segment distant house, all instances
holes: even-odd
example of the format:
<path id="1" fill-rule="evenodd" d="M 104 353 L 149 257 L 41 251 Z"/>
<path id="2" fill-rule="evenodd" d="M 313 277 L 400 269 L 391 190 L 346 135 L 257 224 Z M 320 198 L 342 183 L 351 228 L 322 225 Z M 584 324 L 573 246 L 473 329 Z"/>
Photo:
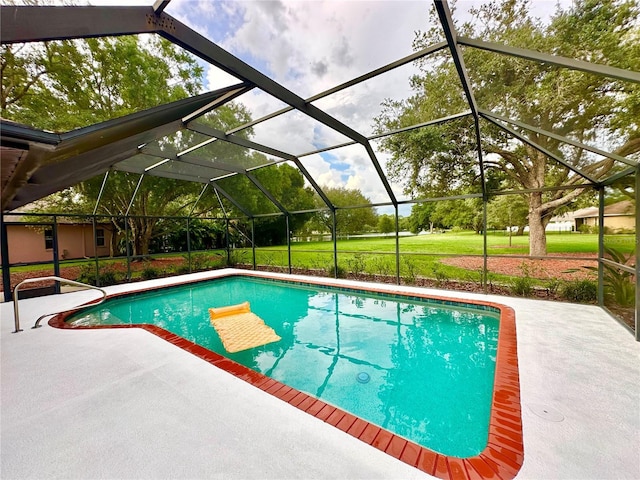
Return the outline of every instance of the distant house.
<path id="1" fill-rule="evenodd" d="M 59 220 L 57 224 L 59 260 L 94 257 L 97 251 L 98 256 L 109 256 L 113 233 L 111 224 L 98 224 L 96 228 L 96 247 L 94 248 L 93 224 L 89 223 L 78 223 Z M 14 223 L 7 223 L 7 239 L 9 255 L 9 263 L 14 264 L 18 263 L 47 262 L 53 260 L 53 227 L 47 224 L 39 225 L 30 225 Z"/>
<path id="2" fill-rule="evenodd" d="M 604 216 L 604 226 L 612 233 L 631 232 L 635 231 L 636 226 L 635 221 L 635 203 L 630 200 L 626 200 L 605 206 L 603 214 Z M 580 230 L 581 226 L 595 227 L 599 225 L 599 213 L 597 207 L 591 207 L 577 211 L 572 214 L 575 224 L 576 230 Z"/>

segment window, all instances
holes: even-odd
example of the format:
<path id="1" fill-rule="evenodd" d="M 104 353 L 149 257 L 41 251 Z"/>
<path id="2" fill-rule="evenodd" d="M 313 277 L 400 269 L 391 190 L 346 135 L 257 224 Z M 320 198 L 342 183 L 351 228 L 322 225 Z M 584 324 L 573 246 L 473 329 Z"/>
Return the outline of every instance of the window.
<path id="1" fill-rule="evenodd" d="M 45 247 L 48 251 L 49 250 L 53 249 L 53 234 L 52 229 L 45 229 L 44 232 Z"/>
<path id="2" fill-rule="evenodd" d="M 100 228 L 101 229 L 96 229 L 96 245 L 99 247 L 104 247 L 105 245 L 105 233 L 104 229 Z"/>

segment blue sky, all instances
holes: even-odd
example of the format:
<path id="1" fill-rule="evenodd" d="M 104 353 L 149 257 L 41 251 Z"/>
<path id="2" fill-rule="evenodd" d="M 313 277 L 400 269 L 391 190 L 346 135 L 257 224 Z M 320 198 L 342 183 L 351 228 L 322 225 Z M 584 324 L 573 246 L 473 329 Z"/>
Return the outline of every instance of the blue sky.
<path id="1" fill-rule="evenodd" d="M 172 0 L 165 12 L 172 15 L 300 96 L 306 98 L 412 53 L 412 43 L 416 31 L 430 29 L 428 13 L 431 4 L 429 0 L 411 1 L 396 0 L 374 1 L 355 0 L 343 1 L 298 0 L 294 1 L 238 0 Z M 316 105 L 364 135 L 373 134 L 374 118 L 380 113 L 382 101 L 387 98 L 398 100 L 410 96 L 409 78 L 415 71 L 411 64 L 360 85 L 318 101 Z M 303 162 L 321 186 L 344 186 L 358 189 L 374 203 L 390 201 L 363 147 L 355 146 L 303 158 Z M 296 155 L 343 142 L 347 139 L 298 112 L 291 112 L 283 116 L 255 127 L 254 140 Z M 282 108 L 283 104 L 263 92 L 256 90 L 238 99 L 249 108 L 254 119 Z M 227 74 L 207 65 L 207 90 L 238 82 Z M 544 17 L 555 11 L 556 0 L 533 0 L 534 14 Z M 480 4 L 480 0 L 459 0 L 457 4 L 457 17 L 462 20 L 469 8 Z M 384 166 L 388 158 L 384 152 L 376 151 L 379 162 Z M 399 185 L 391 185 L 398 199 L 405 199 Z M 93 1 L 93 4 L 122 4 L 126 1 Z M 139 0 L 125 3 L 151 5 L 153 0 Z"/>

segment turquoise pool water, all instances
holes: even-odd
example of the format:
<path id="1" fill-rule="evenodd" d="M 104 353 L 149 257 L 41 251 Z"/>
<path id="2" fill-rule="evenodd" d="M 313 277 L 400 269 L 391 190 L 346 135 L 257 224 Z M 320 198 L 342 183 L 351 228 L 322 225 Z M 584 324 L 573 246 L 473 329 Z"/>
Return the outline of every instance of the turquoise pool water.
<path id="1" fill-rule="evenodd" d="M 442 454 L 460 457 L 474 456 L 486 448 L 497 347 L 499 313 L 470 305 L 449 306 L 441 302 L 398 297 L 246 277 L 230 277 L 115 298 L 70 318 L 69 322 L 76 325 L 154 324 L 226 357 Z M 208 308 L 240 303 L 249 300 L 251 309 L 282 337 L 280 341 L 234 354 L 226 353 L 209 320 Z"/>

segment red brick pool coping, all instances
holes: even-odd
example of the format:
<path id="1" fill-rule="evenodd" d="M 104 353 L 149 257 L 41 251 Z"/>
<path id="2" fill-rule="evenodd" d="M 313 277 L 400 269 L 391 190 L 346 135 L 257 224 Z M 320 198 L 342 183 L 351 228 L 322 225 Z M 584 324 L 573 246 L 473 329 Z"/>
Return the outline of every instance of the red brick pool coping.
<path id="1" fill-rule="evenodd" d="M 341 288 L 350 288 L 367 292 L 409 296 L 435 300 L 493 307 L 500 311 L 500 319 L 493 394 L 487 447 L 477 456 L 461 458 L 439 454 L 322 401 L 257 372 L 155 325 L 143 324 L 135 325 L 71 326 L 64 321 L 76 311 L 65 312 L 52 318 L 49 323 L 52 327 L 70 329 L 139 328 L 152 333 L 311 415 L 406 463 L 440 479 L 493 479 L 510 480 L 516 476 L 524 461 L 515 317 L 513 309 L 501 304 L 477 300 L 464 300 L 418 293 L 349 285 L 334 283 L 330 279 L 319 281 L 305 277 L 302 283 Z M 260 274 L 240 272 L 213 277 L 211 280 L 228 276 L 245 276 L 283 280 L 283 278 Z M 168 285 L 108 295 L 110 298 L 173 286 Z M 174 285 L 204 281 L 200 279 L 190 282 L 181 282 Z"/>

